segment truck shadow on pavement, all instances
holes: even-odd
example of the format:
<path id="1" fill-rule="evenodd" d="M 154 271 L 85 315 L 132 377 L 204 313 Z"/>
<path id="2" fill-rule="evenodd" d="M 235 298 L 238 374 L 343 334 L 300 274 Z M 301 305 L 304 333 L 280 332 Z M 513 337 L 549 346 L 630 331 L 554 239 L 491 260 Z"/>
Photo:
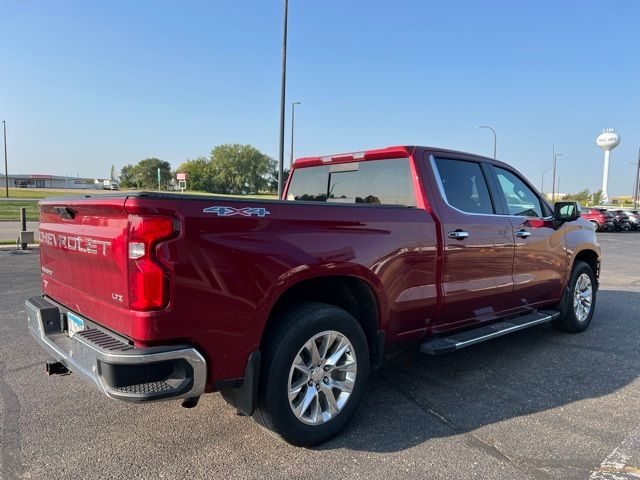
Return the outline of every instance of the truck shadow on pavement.
<path id="1" fill-rule="evenodd" d="M 640 301 L 640 292 L 600 290 L 595 315 L 590 328 L 581 334 L 559 332 L 549 325 L 542 325 L 442 356 L 432 357 L 421 354 L 413 347 L 387 356 L 381 369 L 372 373 L 368 391 L 362 404 L 352 421 L 338 437 L 318 447 L 322 450 L 341 448 L 375 452 L 395 452 L 410 448 L 430 439 L 468 433 L 484 426 L 572 404 L 581 400 L 606 396 L 634 381 L 638 375 L 640 352 L 638 345 L 640 334 L 635 320 Z"/>

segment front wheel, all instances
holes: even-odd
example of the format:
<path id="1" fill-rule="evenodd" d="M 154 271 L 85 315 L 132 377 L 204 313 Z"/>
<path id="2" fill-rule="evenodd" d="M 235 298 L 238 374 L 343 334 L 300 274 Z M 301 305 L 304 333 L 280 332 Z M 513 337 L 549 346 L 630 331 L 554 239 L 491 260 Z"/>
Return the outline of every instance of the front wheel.
<path id="1" fill-rule="evenodd" d="M 323 442 L 334 436 L 344 427 L 359 404 L 365 389 L 369 372 L 369 353 L 366 338 L 361 327 L 354 317 L 347 312 L 334 306 L 314 302 L 293 306 L 281 316 L 266 334 L 262 349 L 263 355 L 255 419 L 290 443 L 301 446 L 312 446 Z"/>
<path id="2" fill-rule="evenodd" d="M 596 282 L 595 275 L 589 264 L 578 260 L 574 265 L 569 282 L 562 299 L 560 303 L 560 317 L 552 322 L 554 326 L 560 330 L 571 332 L 582 332 L 588 328 L 592 319 L 594 312 L 596 300 Z"/>

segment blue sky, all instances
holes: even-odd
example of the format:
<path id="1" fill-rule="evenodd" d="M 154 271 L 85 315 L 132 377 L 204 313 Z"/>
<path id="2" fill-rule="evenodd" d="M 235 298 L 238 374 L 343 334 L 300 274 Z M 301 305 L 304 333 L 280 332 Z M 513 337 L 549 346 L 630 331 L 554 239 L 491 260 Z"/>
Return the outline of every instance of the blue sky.
<path id="1" fill-rule="evenodd" d="M 600 188 L 603 155 L 594 142 L 602 128 L 615 128 L 623 140 L 612 156 L 610 194 L 630 194 L 640 141 L 640 41 L 637 28 L 640 11 L 639 1 L 401 1 L 327 1 L 290 0 L 287 113 L 293 100 L 303 102 L 296 110 L 296 157 L 405 144 L 431 145 L 491 155 L 491 132 L 473 128 L 479 124 L 491 125 L 498 131 L 498 157 L 514 165 L 539 186 L 543 170 L 551 166 L 552 141 L 563 155 L 559 161 L 560 192 Z M 169 1 L 1 1 L 0 32 L 0 119 L 7 120 L 10 172 L 107 176 L 112 163 L 120 167 L 152 155 L 170 161 L 175 168 L 188 158 L 207 154 L 214 145 L 231 142 L 250 143 L 275 158 L 278 152 L 279 93 L 282 1 L 276 0 L 183 2 Z M 552 181 L 547 173 L 545 191 Z"/>

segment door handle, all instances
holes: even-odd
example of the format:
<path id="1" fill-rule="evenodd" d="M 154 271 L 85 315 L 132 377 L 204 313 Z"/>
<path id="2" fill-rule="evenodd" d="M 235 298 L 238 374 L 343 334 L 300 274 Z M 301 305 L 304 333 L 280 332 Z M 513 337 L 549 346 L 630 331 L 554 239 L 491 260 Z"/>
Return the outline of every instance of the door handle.
<path id="1" fill-rule="evenodd" d="M 526 238 L 530 236 L 532 232 L 522 229 L 521 230 L 517 230 L 515 233 L 516 236 L 522 238 Z"/>
<path id="2" fill-rule="evenodd" d="M 469 233 L 465 231 L 458 229 L 459 230 L 452 231 L 448 233 L 448 237 L 452 239 L 462 240 L 468 237 L 469 237 Z"/>

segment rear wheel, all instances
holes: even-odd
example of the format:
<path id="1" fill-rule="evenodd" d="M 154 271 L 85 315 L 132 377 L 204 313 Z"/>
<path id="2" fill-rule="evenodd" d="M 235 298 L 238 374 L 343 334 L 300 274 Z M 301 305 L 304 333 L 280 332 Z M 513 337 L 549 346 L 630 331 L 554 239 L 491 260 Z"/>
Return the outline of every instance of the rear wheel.
<path id="1" fill-rule="evenodd" d="M 596 221 L 594 220 L 589 221 L 594 225 L 596 232 L 601 230 L 601 228 L 600 224 Z"/>
<path id="2" fill-rule="evenodd" d="M 292 307 L 282 315 L 272 329 L 266 335 L 262 350 L 263 358 L 258 395 L 258 404 L 254 416 L 256 421 L 279 435 L 291 444 L 302 446 L 312 446 L 323 442 L 336 435 L 346 424 L 360 402 L 365 389 L 369 372 L 369 353 L 366 338 L 361 327 L 354 317 L 342 309 L 322 303 L 306 303 Z"/>
<path id="3" fill-rule="evenodd" d="M 553 325 L 560 330 L 571 332 L 581 332 L 587 329 L 592 319 L 594 312 L 596 300 L 596 282 L 595 275 L 589 264 L 581 261 L 575 262 L 569 282 L 559 306 L 560 313 L 560 317 L 553 321 Z"/>

